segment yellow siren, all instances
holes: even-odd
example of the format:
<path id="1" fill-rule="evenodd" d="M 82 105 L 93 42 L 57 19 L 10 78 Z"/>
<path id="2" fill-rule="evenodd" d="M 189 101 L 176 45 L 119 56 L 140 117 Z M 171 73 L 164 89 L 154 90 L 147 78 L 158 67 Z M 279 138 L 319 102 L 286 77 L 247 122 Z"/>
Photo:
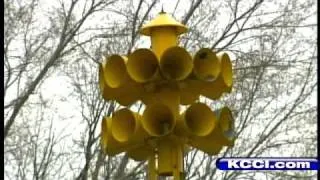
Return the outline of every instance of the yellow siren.
<path id="1" fill-rule="evenodd" d="M 100 139 L 101 147 L 104 153 L 108 155 L 113 156 L 120 153 L 125 151 L 127 147 L 127 146 L 120 142 L 115 139 L 111 132 L 112 120 L 111 118 L 105 117 L 102 119 L 101 126 L 101 137 Z"/>
<path id="2" fill-rule="evenodd" d="M 110 55 L 106 60 L 105 66 L 104 69 L 104 75 L 105 81 L 109 87 L 113 88 L 117 88 L 122 86 L 126 84 L 129 80 L 129 76 L 127 72 L 126 64 L 127 60 L 127 57 L 118 55 Z"/>
<path id="3" fill-rule="evenodd" d="M 142 126 L 141 122 L 142 118 L 138 113 L 135 113 L 126 108 L 124 108 L 117 111 L 113 114 L 112 121 L 112 129 L 111 127 L 113 137 L 119 142 L 120 142 L 127 145 L 128 147 L 128 152 L 129 157 L 137 161 L 141 161 L 146 159 L 149 156 L 147 155 L 152 153 L 152 149 L 146 142 L 147 138 L 150 137 L 147 132 L 146 132 Z"/>
<path id="4" fill-rule="evenodd" d="M 191 78 L 184 81 L 185 82 L 180 82 L 181 91 L 185 91 L 185 95 L 187 93 L 194 97 L 195 97 L 201 94 L 202 95 L 213 100 L 215 100 L 221 97 L 222 93 L 230 93 L 231 91 L 233 82 L 232 77 L 233 73 L 232 72 L 232 64 L 229 57 L 227 53 L 223 53 L 217 56 L 219 63 L 215 63 L 221 67 L 215 69 L 220 69 L 219 74 L 215 74 L 218 70 L 211 71 L 203 70 L 200 71 L 201 68 L 198 68 L 199 72 L 197 76 L 202 78 L 200 80 L 198 79 Z M 196 72 L 195 69 L 194 72 Z"/>
<path id="5" fill-rule="evenodd" d="M 169 107 L 163 104 L 159 103 L 153 103 L 155 104 L 148 105 L 145 110 L 143 114 L 143 117 L 142 124 L 144 128 L 148 133 L 149 135 L 158 137 L 161 136 L 167 135 L 173 131 L 176 122 L 174 113 L 172 111 Z"/>
<path id="6" fill-rule="evenodd" d="M 199 79 L 202 80 L 207 81 L 211 81 L 215 80 L 218 76 L 220 72 L 221 69 L 219 60 L 215 53 L 211 50 L 207 48 L 202 48 L 196 53 L 193 59 L 194 67 L 193 71 L 195 76 Z"/>
<path id="7" fill-rule="evenodd" d="M 211 133 L 205 136 L 201 137 L 194 137 L 190 138 L 190 145 L 201 150 L 202 151 L 210 155 L 214 155 L 218 154 L 221 150 L 223 146 L 233 146 L 235 137 L 234 128 L 234 120 L 231 113 L 230 109 L 226 107 L 224 107 L 214 112 L 215 113 L 218 120 L 218 122 L 216 126 Z"/>
<path id="8" fill-rule="evenodd" d="M 232 75 L 233 75 L 232 70 L 232 64 L 230 59 L 227 53 L 223 53 L 217 56 L 220 62 L 221 70 L 219 75 L 214 81 L 210 82 L 203 82 L 199 88 L 201 88 L 201 94 L 211 99 L 218 99 L 224 92 L 229 93 L 231 92 L 233 82 Z"/>
<path id="9" fill-rule="evenodd" d="M 131 78 L 137 82 L 142 83 L 147 82 L 152 80 L 156 77 L 159 67 L 158 59 L 157 58 L 155 54 L 151 50 L 147 49 L 139 49 L 130 54 L 129 57 L 127 67 L 128 72 Z"/>
<path id="10" fill-rule="evenodd" d="M 169 48 L 165 50 L 160 59 L 160 69 L 162 74 L 166 79 L 181 80 L 187 78 L 187 77 L 192 71 L 193 66 L 192 59 L 192 58 L 188 52 L 183 48 L 181 47 L 175 46 Z"/>
<path id="11" fill-rule="evenodd" d="M 202 103 L 194 103 L 182 114 L 180 118 L 178 118 L 176 128 L 175 130 L 178 135 L 186 137 L 192 137 L 197 136 L 201 137 L 209 135 L 215 127 L 217 123 L 217 121 L 215 115 L 208 106 Z"/>
<path id="12" fill-rule="evenodd" d="M 102 63 L 100 64 L 99 65 L 99 85 L 100 91 L 102 95 L 105 100 L 114 100 L 118 102 L 120 104 L 124 106 L 127 106 L 132 104 L 139 100 L 141 96 L 144 92 L 144 89 L 142 85 L 134 82 L 132 80 L 124 81 L 126 83 L 119 83 L 124 80 L 115 81 L 119 76 L 118 77 L 114 76 L 110 78 L 107 79 L 109 79 L 109 83 L 107 83 L 106 70 L 106 63 Z M 110 86 L 110 82 L 113 82 L 111 83 L 114 87 L 118 87 L 117 88 L 113 88 Z M 123 78 L 118 78 L 121 79 L 125 79 Z"/>

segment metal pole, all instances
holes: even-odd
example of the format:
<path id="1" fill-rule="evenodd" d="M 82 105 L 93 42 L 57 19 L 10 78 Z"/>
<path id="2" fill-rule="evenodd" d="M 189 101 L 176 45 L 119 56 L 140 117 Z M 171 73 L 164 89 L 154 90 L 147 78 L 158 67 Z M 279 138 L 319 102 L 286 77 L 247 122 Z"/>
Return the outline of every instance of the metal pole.
<path id="1" fill-rule="evenodd" d="M 152 154 L 149 158 L 148 165 L 148 180 L 156 180 L 158 179 L 156 169 L 156 164 L 155 155 L 153 152 Z"/>

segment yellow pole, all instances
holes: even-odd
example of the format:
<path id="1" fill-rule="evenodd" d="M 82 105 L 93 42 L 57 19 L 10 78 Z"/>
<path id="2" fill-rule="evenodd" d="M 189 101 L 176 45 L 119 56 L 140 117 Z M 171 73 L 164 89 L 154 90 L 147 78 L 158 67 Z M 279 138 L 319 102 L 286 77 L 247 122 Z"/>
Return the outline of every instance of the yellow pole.
<path id="1" fill-rule="evenodd" d="M 141 34 L 145 35 L 150 36 L 151 40 L 151 48 L 157 57 L 159 64 L 162 55 L 169 47 L 177 46 L 178 42 L 178 35 L 187 32 L 187 27 L 177 21 L 167 14 L 162 11 L 158 16 L 146 25 L 140 29 Z M 172 141 L 170 136 L 167 136 L 158 141 L 157 146 L 157 162 L 155 162 L 155 157 L 150 157 L 149 162 L 149 180 L 154 180 L 156 177 L 155 165 L 157 167 L 157 171 L 158 175 L 173 176 L 175 180 L 181 180 L 181 174 L 183 174 L 183 146 Z M 179 91 L 178 87 L 172 86 L 170 84 L 166 84 L 166 85 L 162 87 L 158 87 L 156 91 L 148 101 L 151 103 L 159 103 L 164 105 L 168 107 L 171 111 L 174 117 L 174 124 L 177 119 L 179 115 L 179 110 L 180 98 Z M 168 131 L 173 130 L 168 127 L 167 129 Z M 166 118 L 170 116 L 162 116 Z M 161 120 L 166 122 L 166 119 Z"/>
<path id="2" fill-rule="evenodd" d="M 184 166 L 183 157 L 184 157 L 183 154 L 184 154 L 183 149 L 184 149 L 183 145 L 180 144 L 175 147 L 174 148 L 175 154 L 174 152 L 175 157 L 173 157 L 174 163 L 173 162 L 174 168 L 173 174 L 174 180 L 183 180 L 184 178 L 184 169 L 183 164 Z"/>
<path id="3" fill-rule="evenodd" d="M 148 165 L 148 175 L 147 175 L 149 180 L 156 180 L 158 179 L 156 170 L 156 166 L 155 155 L 153 152 L 152 154 L 149 158 Z"/>
<path id="4" fill-rule="evenodd" d="M 156 27 L 158 28 L 153 28 L 151 31 L 151 47 L 153 51 L 154 51 L 158 58 L 159 61 L 163 52 L 170 47 L 178 45 L 177 44 L 177 38 L 178 38 L 176 33 L 174 27 Z"/>
<path id="5" fill-rule="evenodd" d="M 158 171 L 160 175 L 167 175 L 171 176 L 173 175 L 175 170 L 175 166 L 177 167 L 181 167 L 181 165 L 177 165 L 177 157 L 179 157 L 177 149 L 175 142 L 172 141 L 170 137 L 164 137 L 163 139 L 158 141 Z M 178 95 L 178 90 L 173 87 L 170 87 L 173 89 L 161 89 L 161 92 L 155 96 L 157 100 L 169 107 L 173 113 L 175 122 L 179 115 L 179 105 L 180 99 Z M 180 172 L 183 169 L 179 169 Z"/>

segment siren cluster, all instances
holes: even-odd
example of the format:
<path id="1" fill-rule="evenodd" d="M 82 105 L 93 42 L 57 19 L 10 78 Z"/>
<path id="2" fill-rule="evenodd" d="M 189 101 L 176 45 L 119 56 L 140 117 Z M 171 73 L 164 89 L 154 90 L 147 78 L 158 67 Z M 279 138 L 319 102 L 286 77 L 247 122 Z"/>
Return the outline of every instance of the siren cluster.
<path id="1" fill-rule="evenodd" d="M 129 106 L 138 101 L 145 103 L 145 109 L 141 114 L 133 112 L 126 107 L 114 112 L 111 117 L 105 117 L 101 124 L 101 145 L 106 154 L 112 156 L 124 152 L 133 159 L 139 161 L 145 160 L 156 154 L 158 158 L 158 174 L 172 174 L 172 164 L 184 165 L 167 159 L 176 159 L 181 162 L 181 153 L 171 154 L 175 150 L 186 151 L 190 145 L 210 155 L 218 154 L 224 146 L 232 146 L 234 142 L 234 122 L 230 109 L 226 107 L 213 111 L 206 104 L 198 102 L 200 95 L 216 101 L 225 93 L 230 93 L 232 88 L 232 64 L 227 53 L 217 54 L 209 48 L 202 48 L 192 56 L 187 50 L 177 45 L 177 36 L 186 32 L 187 28 L 165 13 L 160 13 L 158 17 L 142 28 L 141 33 L 151 37 L 152 49 L 137 49 L 127 56 L 121 55 L 113 55 L 106 57 L 99 67 L 99 84 L 102 96 L 106 100 L 113 100 L 124 106 Z M 189 105 L 184 112 L 180 113 L 180 105 Z"/>

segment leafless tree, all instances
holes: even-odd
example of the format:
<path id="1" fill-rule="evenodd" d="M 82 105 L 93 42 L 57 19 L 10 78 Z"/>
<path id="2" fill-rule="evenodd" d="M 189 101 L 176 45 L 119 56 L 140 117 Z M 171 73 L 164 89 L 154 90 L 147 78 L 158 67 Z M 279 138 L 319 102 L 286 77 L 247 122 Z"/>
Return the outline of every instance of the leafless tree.
<path id="1" fill-rule="evenodd" d="M 220 171 L 216 169 L 215 162 L 218 157 L 235 157 L 292 156 L 296 157 L 315 156 L 317 151 L 316 124 L 316 106 L 315 102 L 317 86 L 316 77 L 316 0 L 299 1 L 227 0 L 221 1 L 199 0 L 182 1 L 178 0 L 171 4 L 154 0 L 137 0 L 133 1 L 115 0 L 85 0 L 53 1 L 49 4 L 39 0 L 18 1 L 5 1 L 4 62 L 4 112 L 5 178 L 13 179 L 146 179 L 146 162 L 135 162 L 122 154 L 115 157 L 104 156 L 100 148 L 100 122 L 103 116 L 109 116 L 120 106 L 114 102 L 106 102 L 101 98 L 98 87 L 97 68 L 103 57 L 114 53 L 126 55 L 146 44 L 145 40 L 138 32 L 142 25 L 156 15 L 162 8 L 189 27 L 189 32 L 181 37 L 181 43 L 192 55 L 202 47 L 208 47 L 218 52 L 227 50 L 233 56 L 234 86 L 232 94 L 226 94 L 218 101 L 203 100 L 215 110 L 223 104 L 229 106 L 233 112 L 237 137 L 235 147 L 226 148 L 216 156 L 209 156 L 195 149 L 189 152 L 185 158 L 186 179 L 255 179 L 260 176 L 269 179 L 310 179 L 316 177 L 316 172 L 300 172 Z M 51 91 L 57 91 L 61 88 L 68 89 L 61 94 L 49 96 Z M 57 78 L 61 84 L 53 90 L 51 85 Z M 72 109 L 67 112 L 63 111 L 65 107 Z"/>
<path id="2" fill-rule="evenodd" d="M 316 26 L 315 20 L 310 21 L 310 17 L 314 17 L 314 10 L 315 2 L 311 1 L 305 2 L 289 1 L 277 6 L 277 2 L 249 1 L 228 1 L 217 4 L 203 3 L 190 21 L 191 31 L 185 38 L 183 44 L 191 49 L 196 49 L 204 46 L 208 46 L 218 51 L 230 51 L 237 57 L 233 62 L 235 78 L 234 91 L 223 99 L 224 103 L 230 105 L 234 111 L 234 117 L 236 121 L 237 140 L 235 147 L 225 149 L 218 157 L 224 156 L 239 157 L 284 156 L 316 156 L 316 149 L 305 154 L 306 146 L 316 147 L 316 105 L 308 103 L 315 97 L 316 89 L 316 47 L 314 34 L 303 33 L 304 29 L 311 30 Z M 306 178 L 315 177 L 317 173 L 295 173 L 289 172 L 277 173 L 255 172 L 245 173 L 238 171 L 219 173 L 216 169 L 214 163 L 216 159 L 205 155 L 196 157 L 192 152 L 186 166 L 192 171 L 188 171 L 188 179 L 236 179 L 253 179 L 259 173 L 269 177 L 281 177 L 290 179 L 296 177 Z M 221 8 L 225 8 L 223 12 L 229 12 L 227 15 L 229 20 L 225 26 L 219 26 L 218 21 Z M 204 33 L 203 27 L 212 28 L 212 33 Z M 199 158 L 199 163 L 195 165 L 193 158 Z M 213 108 L 218 105 L 213 101 Z M 272 7 L 269 12 L 267 7 Z"/>

